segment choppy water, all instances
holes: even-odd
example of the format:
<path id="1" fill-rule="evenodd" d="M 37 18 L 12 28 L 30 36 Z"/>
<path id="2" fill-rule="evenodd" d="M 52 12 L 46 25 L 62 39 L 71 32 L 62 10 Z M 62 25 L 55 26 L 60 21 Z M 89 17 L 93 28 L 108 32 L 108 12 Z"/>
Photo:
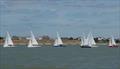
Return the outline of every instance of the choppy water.
<path id="1" fill-rule="evenodd" d="M 78 47 L 80 46 L 70 46 L 62 48 L 45 47 L 37 48 L 28 48 L 24 46 L 18 46 L 20 47 L 10 48 L 6 48 L 0 47 L 0 69 L 120 69 L 120 48 L 109 48 L 105 46 L 101 46 L 97 48 L 83 48 L 85 49 Z"/>

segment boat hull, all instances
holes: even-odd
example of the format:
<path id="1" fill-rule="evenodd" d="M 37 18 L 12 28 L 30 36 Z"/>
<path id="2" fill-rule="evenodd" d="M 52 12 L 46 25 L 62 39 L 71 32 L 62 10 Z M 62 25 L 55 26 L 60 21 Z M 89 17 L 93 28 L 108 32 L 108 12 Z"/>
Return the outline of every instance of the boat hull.
<path id="1" fill-rule="evenodd" d="M 113 48 L 117 48 L 119 46 L 115 45 L 112 45 L 114 46 L 109 46 L 107 47 Z"/>
<path id="2" fill-rule="evenodd" d="M 31 48 L 40 47 L 42 46 L 28 46 L 28 48 Z"/>
<path id="3" fill-rule="evenodd" d="M 90 47 L 95 47 L 95 48 L 99 46 L 92 46 Z"/>
<path id="4" fill-rule="evenodd" d="M 14 46 L 10 46 L 12 45 L 8 46 L 2 46 L 5 47 L 16 47 Z"/>
<path id="5" fill-rule="evenodd" d="M 82 48 L 91 48 L 91 46 L 86 45 L 84 46 L 79 46 Z"/>
<path id="6" fill-rule="evenodd" d="M 67 47 L 63 45 L 55 45 L 57 46 L 53 46 L 56 47 Z"/>

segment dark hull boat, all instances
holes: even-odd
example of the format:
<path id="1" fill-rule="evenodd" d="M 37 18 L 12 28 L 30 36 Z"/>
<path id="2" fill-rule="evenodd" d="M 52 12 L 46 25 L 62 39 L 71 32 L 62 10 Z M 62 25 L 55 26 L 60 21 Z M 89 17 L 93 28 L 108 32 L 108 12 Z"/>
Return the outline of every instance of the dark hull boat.
<path id="1" fill-rule="evenodd" d="M 84 46 L 79 46 L 82 48 L 91 48 L 91 46 L 86 45 Z"/>
<path id="2" fill-rule="evenodd" d="M 67 47 L 63 45 L 59 45 L 57 46 L 53 46 L 56 47 Z"/>
<path id="3" fill-rule="evenodd" d="M 89 33 L 87 37 L 87 39 L 84 35 L 82 39 L 81 37 L 81 46 L 79 47 L 84 48 L 88 48 L 97 47 L 99 46 L 94 46 L 92 45 L 96 45 L 95 41 L 92 35 L 92 33 Z"/>
<path id="4" fill-rule="evenodd" d="M 115 45 L 112 45 L 114 46 L 109 46 L 107 47 L 113 48 L 117 48 L 119 46 Z"/>

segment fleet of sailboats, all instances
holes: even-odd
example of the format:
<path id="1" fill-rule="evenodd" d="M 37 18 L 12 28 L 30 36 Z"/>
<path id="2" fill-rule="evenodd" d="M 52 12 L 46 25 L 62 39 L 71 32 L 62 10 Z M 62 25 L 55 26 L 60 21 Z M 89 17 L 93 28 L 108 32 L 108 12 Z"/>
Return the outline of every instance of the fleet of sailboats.
<path id="1" fill-rule="evenodd" d="M 81 46 L 79 47 L 83 48 L 87 48 L 98 47 L 97 45 L 96 47 L 96 43 L 93 37 L 91 32 L 90 32 L 87 37 L 87 39 L 84 35 L 81 39 Z"/>
<path id="2" fill-rule="evenodd" d="M 3 47 L 15 47 L 11 38 L 9 32 L 6 32 L 6 36 L 5 41 Z"/>
<path id="3" fill-rule="evenodd" d="M 54 47 L 63 47 L 63 43 L 61 38 L 58 32 L 57 33 L 57 38 L 56 38 L 54 43 Z"/>
<path id="4" fill-rule="evenodd" d="M 40 46 L 39 46 L 37 40 L 36 40 L 34 35 L 32 31 L 31 32 L 30 31 L 31 35 L 29 39 L 28 47 L 30 48 L 31 47 L 42 47 Z"/>
<path id="5" fill-rule="evenodd" d="M 115 41 L 113 36 L 109 39 L 109 43 L 108 47 L 118 47 Z"/>
<path id="6" fill-rule="evenodd" d="M 81 39 L 81 43 L 80 47 L 82 48 L 86 48 L 99 47 L 95 45 L 97 44 L 96 43 L 93 36 L 91 32 L 90 31 L 87 37 L 85 37 L 85 34 Z M 27 48 L 28 46 L 28 48 L 35 47 L 42 47 L 40 46 L 39 45 L 36 39 L 35 38 L 35 37 L 32 31 L 30 31 L 30 36 L 28 44 Z M 4 42 L 3 47 L 15 47 L 10 35 L 9 32 L 6 32 L 6 37 Z M 54 42 L 53 47 L 64 47 L 63 42 L 58 32 L 57 33 L 57 37 Z M 109 40 L 108 48 L 109 47 L 118 47 L 118 46 L 115 41 L 113 35 Z"/>

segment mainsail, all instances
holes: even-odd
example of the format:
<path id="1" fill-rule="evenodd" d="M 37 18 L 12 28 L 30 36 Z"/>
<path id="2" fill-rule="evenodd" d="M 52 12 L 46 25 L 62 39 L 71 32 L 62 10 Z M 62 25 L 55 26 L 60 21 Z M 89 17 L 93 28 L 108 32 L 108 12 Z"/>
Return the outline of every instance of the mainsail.
<path id="1" fill-rule="evenodd" d="M 31 33 L 31 37 L 29 38 L 29 42 L 28 47 L 41 47 L 37 45 L 39 44 L 38 43 L 37 40 L 36 40 L 34 35 L 32 31 L 29 33 Z"/>
<path id="2" fill-rule="evenodd" d="M 57 39 L 55 39 L 54 46 L 64 45 L 63 44 L 62 40 L 58 32 L 57 33 Z"/>
<path id="3" fill-rule="evenodd" d="M 91 46 L 96 45 L 95 41 L 91 32 L 88 34 L 88 38 L 87 38 L 89 43 Z"/>
<path id="4" fill-rule="evenodd" d="M 109 39 L 109 46 L 116 46 L 117 45 L 115 41 L 113 35 L 112 38 Z"/>
<path id="5" fill-rule="evenodd" d="M 36 40 L 34 35 L 32 31 L 31 32 L 31 41 L 33 45 L 38 45 L 38 42 Z"/>
<path id="6" fill-rule="evenodd" d="M 13 47 L 14 45 L 9 33 L 8 31 L 5 39 L 5 42 L 3 46 L 6 47 Z"/>
<path id="7" fill-rule="evenodd" d="M 81 46 L 87 46 L 94 47 L 98 47 L 94 45 L 96 45 L 96 44 L 91 32 L 90 32 L 87 37 L 87 39 L 84 35 L 81 39 Z"/>
<path id="8" fill-rule="evenodd" d="M 117 45 L 114 39 L 114 37 L 112 37 L 112 43 L 113 45 Z"/>

